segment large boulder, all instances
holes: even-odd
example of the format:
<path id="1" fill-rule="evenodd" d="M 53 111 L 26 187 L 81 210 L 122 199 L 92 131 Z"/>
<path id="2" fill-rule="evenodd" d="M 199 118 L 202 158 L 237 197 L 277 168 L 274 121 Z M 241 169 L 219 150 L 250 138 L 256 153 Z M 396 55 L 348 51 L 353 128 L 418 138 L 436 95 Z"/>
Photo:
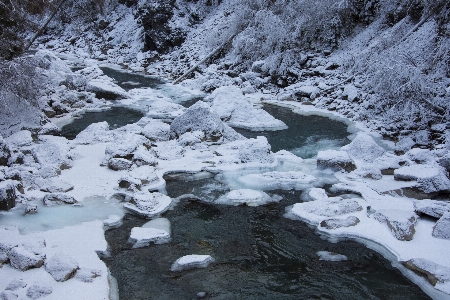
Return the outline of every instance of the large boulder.
<path id="1" fill-rule="evenodd" d="M 117 100 L 129 98 L 128 93 L 123 89 L 112 81 L 112 79 L 106 76 L 101 76 L 91 80 L 87 83 L 86 90 L 95 93 L 97 98 L 103 98 L 109 100 Z"/>
<path id="2" fill-rule="evenodd" d="M 22 271 L 25 271 L 32 268 L 38 268 L 43 265 L 45 256 L 40 253 L 36 253 L 30 249 L 28 249 L 22 246 L 18 246 L 13 248 L 9 250 L 8 256 L 11 266 Z"/>
<path id="3" fill-rule="evenodd" d="M 173 119 L 179 116 L 185 112 L 186 108 L 182 105 L 164 100 L 155 100 L 147 106 L 148 110 L 146 114 L 147 117 L 154 118 L 169 119 Z"/>
<path id="4" fill-rule="evenodd" d="M 114 140 L 114 135 L 109 129 L 109 124 L 105 121 L 103 122 L 95 123 L 91 124 L 77 135 L 74 141 L 80 144 L 92 144 L 106 142 L 110 142 Z"/>
<path id="5" fill-rule="evenodd" d="M 5 140 L 0 135 L 0 166 L 6 166 L 8 163 L 9 159 L 11 156 L 11 150 Z"/>
<path id="6" fill-rule="evenodd" d="M 414 201 L 414 206 L 416 213 L 423 214 L 436 218 L 441 218 L 446 212 L 450 212 L 450 202 L 446 201 L 431 200 L 425 199 L 427 200 L 418 200 Z"/>
<path id="7" fill-rule="evenodd" d="M 412 165 L 399 168 L 394 171 L 394 180 L 415 181 L 418 183 L 417 188 L 421 191 L 425 193 L 429 193 L 450 192 L 450 181 L 447 176 L 447 171 L 443 167 L 430 165 Z"/>
<path id="8" fill-rule="evenodd" d="M 31 132 L 27 130 L 22 130 L 13 134 L 6 138 L 5 139 L 5 140 L 10 146 L 14 148 L 18 148 L 31 145 L 33 141 L 33 138 Z"/>
<path id="9" fill-rule="evenodd" d="M 77 203 L 77 200 L 72 197 L 72 196 L 61 193 L 52 193 L 44 196 L 43 201 L 44 205 L 49 206 L 51 206 L 63 204 L 73 204 Z"/>
<path id="10" fill-rule="evenodd" d="M 317 169 L 326 169 L 328 168 L 334 171 L 341 171 L 350 172 L 355 170 L 356 166 L 353 160 L 346 151 L 330 150 L 323 151 L 319 151 L 317 157 Z"/>
<path id="11" fill-rule="evenodd" d="M 8 180 L 0 182 L 0 210 L 9 210 L 15 206 L 16 197 L 14 181 L 10 180 Z"/>
<path id="12" fill-rule="evenodd" d="M 168 141 L 170 137 L 170 125 L 159 120 L 151 120 L 142 130 L 141 134 L 143 135 L 150 140 L 154 142 L 161 141 Z"/>
<path id="13" fill-rule="evenodd" d="M 402 263 L 405 267 L 425 277 L 435 288 L 444 292 L 450 294 L 449 284 L 450 282 L 450 268 L 445 266 L 439 265 L 433 262 L 423 258 L 414 258 Z"/>
<path id="14" fill-rule="evenodd" d="M 206 141 L 219 143 L 226 141 L 232 141 L 240 139 L 243 139 L 243 137 L 226 124 L 224 124 L 216 113 L 212 112 L 208 104 L 199 100 L 197 103 L 192 106 L 182 115 L 176 118 L 172 123 L 170 127 L 177 137 L 179 137 L 187 132 L 201 131 L 205 133 Z"/>
<path id="15" fill-rule="evenodd" d="M 362 160 L 366 162 L 373 162 L 377 158 L 382 156 L 386 151 L 378 145 L 373 139 L 372 137 L 366 134 L 360 133 L 351 143 L 340 148 L 348 153 L 349 153 L 350 157 L 356 160 Z"/>
<path id="16" fill-rule="evenodd" d="M 61 282 L 65 281 L 73 277 L 79 268 L 78 263 L 72 258 L 66 255 L 61 253 L 57 253 L 51 257 L 46 259 L 45 266 L 45 270 L 52 275 L 52 276 L 56 281 Z"/>
<path id="17" fill-rule="evenodd" d="M 406 211 L 395 209 L 384 209 L 382 210 L 378 210 L 373 214 L 373 218 L 377 220 L 382 223 L 385 223 L 388 227 L 393 236 L 397 239 L 403 241 L 408 241 L 412 240 L 415 233 L 415 226 L 420 218 L 413 212 Z"/>
<path id="18" fill-rule="evenodd" d="M 303 218 L 305 214 L 311 214 L 322 217 L 333 217 L 360 211 L 363 209 L 356 199 L 343 199 L 339 197 L 333 197 L 331 198 L 326 198 L 309 202 L 297 203 L 292 207 L 291 212 L 296 216 Z"/>
<path id="19" fill-rule="evenodd" d="M 32 154 L 36 162 L 38 162 L 41 166 L 42 171 L 40 175 L 45 178 L 55 176 L 61 172 L 59 171 L 66 169 L 71 168 L 72 164 L 71 158 L 69 154 L 70 147 L 67 140 L 63 137 L 47 136 L 40 136 L 40 143 L 35 146 L 32 150 Z"/>
<path id="20" fill-rule="evenodd" d="M 124 176 L 119 180 L 119 187 L 122 188 L 128 189 L 132 191 L 141 190 L 142 186 L 155 182 L 159 181 L 159 178 L 155 171 L 155 168 L 150 166 L 142 166 L 134 169 Z"/>
<path id="21" fill-rule="evenodd" d="M 450 239 L 450 212 L 445 212 L 442 216 L 437 222 L 433 229 L 432 235 L 435 237 L 445 239 Z"/>

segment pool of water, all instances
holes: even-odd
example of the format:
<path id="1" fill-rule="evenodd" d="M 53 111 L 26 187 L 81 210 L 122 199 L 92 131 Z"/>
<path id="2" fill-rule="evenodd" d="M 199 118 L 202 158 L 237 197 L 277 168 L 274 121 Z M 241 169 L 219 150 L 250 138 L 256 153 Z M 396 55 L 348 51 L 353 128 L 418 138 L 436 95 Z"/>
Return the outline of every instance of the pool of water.
<path id="1" fill-rule="evenodd" d="M 236 131 L 248 138 L 253 138 L 257 136 L 266 136 L 273 152 L 276 152 L 283 149 L 291 152 L 303 158 L 310 158 L 316 156 L 318 151 L 328 149 L 337 149 L 349 143 L 348 134 L 348 124 L 322 116 L 310 115 L 300 115 L 295 113 L 290 109 L 267 104 L 262 107 L 273 116 L 282 121 L 288 126 L 288 129 L 279 131 L 253 131 L 235 128 Z"/>
<path id="2" fill-rule="evenodd" d="M 173 209 L 162 215 L 170 220 L 172 227 L 172 241 L 167 244 L 150 246 L 133 250 L 127 241 L 132 228 L 143 224 L 147 221 L 132 215 L 125 216 L 123 227 L 106 231 L 105 236 L 111 248 L 111 257 L 103 259 L 117 280 L 121 299 L 195 299 L 198 292 L 207 292 L 207 299 L 430 299 L 419 288 L 406 279 L 382 256 L 358 243 L 349 241 L 333 244 L 323 240 L 307 225 L 284 217 L 285 207 L 300 202 L 300 191 L 269 191 L 284 198 L 281 202 L 259 207 L 213 205 L 204 201 L 183 200 Z M 206 200 L 227 192 L 227 188 L 211 178 L 194 181 L 167 181 L 168 196 L 175 197 L 189 193 Z M 209 254 L 215 259 L 215 263 L 207 268 L 180 272 L 170 272 L 171 265 L 177 258 L 190 254 Z M 316 253 L 323 250 L 346 255 L 349 260 L 340 262 L 321 261 Z M 215 185 L 223 188 L 210 189 Z"/>
<path id="3" fill-rule="evenodd" d="M 83 113 L 80 117 L 75 119 L 70 123 L 66 125 L 61 128 L 61 135 L 65 137 L 70 140 L 75 138 L 79 133 L 85 129 L 91 124 L 105 121 L 109 123 L 110 129 L 114 129 L 130 124 L 134 123 L 140 120 L 144 115 L 141 111 L 124 107 L 115 106 L 109 109 L 97 112 L 87 112 Z"/>

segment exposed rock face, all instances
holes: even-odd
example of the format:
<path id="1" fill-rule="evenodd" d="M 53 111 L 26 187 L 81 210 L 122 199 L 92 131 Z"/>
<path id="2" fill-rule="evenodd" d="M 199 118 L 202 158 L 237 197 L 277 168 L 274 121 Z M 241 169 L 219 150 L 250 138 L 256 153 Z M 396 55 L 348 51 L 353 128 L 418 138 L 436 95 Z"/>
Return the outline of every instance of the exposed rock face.
<path id="1" fill-rule="evenodd" d="M 421 200 L 419 201 L 414 201 L 414 207 L 416 212 L 419 213 L 423 214 L 436 218 L 441 218 L 446 212 L 450 212 L 450 202 L 445 201 L 429 200 Z"/>
<path id="2" fill-rule="evenodd" d="M 445 239 L 450 239 L 450 212 L 447 212 L 443 214 L 443 215 L 437 222 L 433 229 L 433 231 L 432 235 L 435 237 Z"/>
<path id="3" fill-rule="evenodd" d="M 317 167 L 320 169 L 324 169 L 329 168 L 335 171 L 341 171 L 350 172 L 355 170 L 356 166 L 354 162 L 350 157 L 348 153 L 344 151 L 330 150 L 326 150 L 324 151 L 319 151 L 317 158 Z"/>
<path id="4" fill-rule="evenodd" d="M 374 219 L 375 219 L 382 223 L 386 223 L 393 236 L 399 240 L 404 241 L 408 241 L 412 240 L 415 233 L 415 226 L 418 222 L 419 218 L 415 213 L 411 212 L 394 209 L 385 209 L 383 210 L 379 210 L 373 214 Z"/>
<path id="5" fill-rule="evenodd" d="M 185 41 L 185 33 L 180 30 L 182 29 L 174 28 L 170 25 L 170 21 L 174 13 L 175 0 L 164 1 L 162 0 L 155 0 L 143 6 L 138 10 L 141 17 L 141 21 L 145 32 L 145 43 L 143 51 L 156 51 L 159 53 L 167 53 L 174 47 L 179 46 Z"/>
<path id="6" fill-rule="evenodd" d="M 65 281 L 73 277 L 78 269 L 78 264 L 75 260 L 68 256 L 62 253 L 58 253 L 51 257 L 46 260 L 45 264 L 45 268 L 47 272 L 51 274 L 54 279 L 59 282 Z"/>
<path id="7" fill-rule="evenodd" d="M 9 210 L 15 206 L 16 197 L 15 188 L 14 182 L 11 180 L 8 180 L 0 182 L 0 210 Z"/>
<path id="8" fill-rule="evenodd" d="M 324 227 L 327 229 L 336 229 L 341 227 L 345 227 L 356 226 L 360 221 L 357 217 L 353 216 L 349 216 L 348 218 L 344 219 L 329 219 L 325 220 L 320 223 L 320 227 Z"/>

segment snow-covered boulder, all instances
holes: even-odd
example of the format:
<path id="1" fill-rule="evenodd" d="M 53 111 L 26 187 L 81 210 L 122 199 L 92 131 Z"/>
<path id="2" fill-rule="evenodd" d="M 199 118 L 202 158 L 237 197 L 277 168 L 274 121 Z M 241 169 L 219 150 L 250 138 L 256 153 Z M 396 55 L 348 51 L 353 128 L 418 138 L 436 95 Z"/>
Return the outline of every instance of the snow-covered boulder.
<path id="1" fill-rule="evenodd" d="M 318 251 L 317 254 L 319 256 L 319 260 L 326 261 L 334 261 L 332 262 L 344 261 L 348 260 L 347 256 L 340 254 L 332 252 L 326 251 Z"/>
<path id="2" fill-rule="evenodd" d="M 341 171 L 350 172 L 356 169 L 356 165 L 352 159 L 346 151 L 330 150 L 325 150 L 323 151 L 319 151 L 317 155 L 317 167 L 320 169 L 326 169 L 328 168 L 334 171 Z"/>
<path id="3" fill-rule="evenodd" d="M 50 173 L 51 176 L 44 176 L 47 171 L 43 172 L 42 176 L 45 178 L 54 176 L 58 174 L 58 171 L 70 168 L 72 165 L 72 161 L 69 154 L 70 147 L 67 140 L 63 137 L 49 136 L 40 136 L 40 144 L 38 144 L 32 149 L 32 153 L 35 160 L 37 162 L 41 165 L 41 169 L 55 169 L 56 174 Z"/>
<path id="4" fill-rule="evenodd" d="M 154 101 L 148 105 L 148 112 L 147 110 L 146 116 L 152 118 L 156 118 L 173 119 L 183 114 L 186 110 L 186 108 L 179 104 L 171 102 L 164 100 L 156 100 Z"/>
<path id="5" fill-rule="evenodd" d="M 62 180 L 58 178 L 51 178 L 47 180 L 40 186 L 40 190 L 45 192 L 54 193 L 64 193 L 69 191 L 73 189 L 74 187 L 73 185 Z"/>
<path id="6" fill-rule="evenodd" d="M 62 253 L 57 253 L 51 257 L 46 259 L 45 264 L 45 270 L 52 275 L 55 280 L 59 282 L 63 282 L 73 277 L 79 268 L 78 263 L 72 258 Z"/>
<path id="7" fill-rule="evenodd" d="M 284 122 L 278 120 L 262 109 L 254 108 L 249 99 L 245 97 L 241 90 L 235 86 L 224 86 L 215 90 L 209 97 L 212 101 L 211 109 L 218 114 L 220 118 L 231 126 L 234 127 L 258 130 L 279 130 L 287 128 Z"/>
<path id="8" fill-rule="evenodd" d="M 304 97 L 312 99 L 314 99 L 317 95 L 319 93 L 319 89 L 317 87 L 313 86 L 302 86 L 295 88 L 293 91 L 294 95 L 299 98 Z"/>
<path id="9" fill-rule="evenodd" d="M 127 170 L 130 169 L 133 163 L 133 162 L 124 158 L 112 158 L 108 160 L 108 168 L 115 171 Z"/>
<path id="10" fill-rule="evenodd" d="M 351 102 L 358 100 L 358 90 L 354 85 L 350 84 L 344 86 L 344 90 L 342 94 L 343 99 L 346 100 L 353 101 Z"/>
<path id="11" fill-rule="evenodd" d="M 373 218 L 377 220 L 382 223 L 385 223 L 388 227 L 393 236 L 399 240 L 404 241 L 408 241 L 412 240 L 415 233 L 415 226 L 420 218 L 413 212 L 394 209 L 381 209 L 383 210 L 378 210 L 373 214 Z"/>
<path id="12" fill-rule="evenodd" d="M 101 277 L 103 273 L 101 270 L 97 269 L 79 268 L 77 271 L 74 278 L 80 281 L 85 282 L 93 282 L 95 278 L 100 277 Z"/>
<path id="13" fill-rule="evenodd" d="M 159 120 L 151 120 L 142 130 L 141 134 L 143 135 L 150 140 L 155 142 L 158 141 L 168 141 L 170 137 L 170 125 Z"/>
<path id="14" fill-rule="evenodd" d="M 150 147 L 148 139 L 143 136 L 132 133 L 126 133 L 117 137 L 113 143 L 109 144 L 106 148 L 105 152 L 106 160 L 108 160 L 111 158 L 121 158 L 129 160 L 132 160 L 134 155 L 133 152 L 137 150 L 139 147 L 144 145 Z"/>
<path id="15" fill-rule="evenodd" d="M 245 204 L 249 206 L 257 206 L 266 204 L 272 202 L 277 202 L 283 199 L 279 196 L 275 195 L 271 197 L 264 192 L 256 190 L 246 189 L 237 189 L 239 190 L 234 190 L 230 192 L 225 195 L 218 198 L 214 203 L 233 205 L 238 205 Z"/>
<path id="16" fill-rule="evenodd" d="M 22 271 L 25 271 L 32 268 L 38 268 L 43 265 L 45 256 L 40 253 L 36 253 L 30 249 L 26 249 L 25 247 L 19 245 L 19 246 L 13 248 L 8 252 L 8 256 L 11 266 Z"/>
<path id="17" fill-rule="evenodd" d="M 93 144 L 97 143 L 110 142 L 114 140 L 113 132 L 109 130 L 109 124 L 105 121 L 103 122 L 95 123 L 91 124 L 77 135 L 74 141 L 79 144 Z"/>
<path id="18" fill-rule="evenodd" d="M 437 222 L 435 226 L 433 227 L 433 231 L 432 235 L 435 237 L 445 239 L 450 239 L 450 212 L 446 211 L 442 216 Z"/>
<path id="19" fill-rule="evenodd" d="M 28 285 L 27 284 L 23 279 L 15 279 L 11 281 L 5 289 L 5 290 L 14 291 L 18 290 L 19 289 L 24 288 Z"/>
<path id="20" fill-rule="evenodd" d="M 122 88 L 113 82 L 112 79 L 104 75 L 103 75 L 89 81 L 86 86 L 86 90 L 95 93 L 97 98 L 103 98 L 109 100 L 115 100 L 126 99 L 130 97 L 128 93 Z"/>
<path id="21" fill-rule="evenodd" d="M 33 203 L 27 203 L 25 207 L 25 214 L 34 214 L 38 212 L 38 209 L 37 204 Z"/>
<path id="22" fill-rule="evenodd" d="M 8 145 L 6 141 L 0 135 L 0 166 L 6 166 L 8 163 L 9 159 L 11 156 L 11 150 Z"/>
<path id="23" fill-rule="evenodd" d="M 205 139 L 205 135 L 203 132 L 199 131 L 195 131 L 193 132 L 187 132 L 181 135 L 178 139 L 178 144 L 183 147 L 189 146 L 193 146 L 197 144 L 201 143 L 207 139 Z"/>
<path id="24" fill-rule="evenodd" d="M 53 291 L 52 287 L 50 286 L 45 286 L 35 284 L 31 286 L 30 286 L 27 291 L 27 297 L 31 299 L 38 299 L 46 296 L 51 294 Z"/>
<path id="25" fill-rule="evenodd" d="M 447 176 L 447 173 L 445 169 L 439 166 L 427 165 L 412 165 L 399 168 L 394 171 L 394 180 L 417 181 L 418 183 L 417 188 L 426 193 L 430 193 L 448 191 L 450 190 L 450 181 Z"/>
<path id="26" fill-rule="evenodd" d="M 160 244 L 167 243 L 170 239 L 171 235 L 170 222 L 167 218 L 158 218 L 148 222 L 141 227 L 136 227 L 132 228 L 130 236 L 130 241 L 134 243 L 133 248 L 147 247 L 151 243 Z"/>
<path id="27" fill-rule="evenodd" d="M 350 216 L 345 219 L 338 219 L 336 218 L 324 220 L 320 223 L 320 227 L 324 227 L 327 229 L 335 229 L 339 228 L 344 227 L 356 226 L 360 221 L 357 217 L 354 216 Z"/>
<path id="28" fill-rule="evenodd" d="M 421 164 L 434 161 L 436 157 L 433 152 L 432 152 L 428 149 L 414 148 L 405 153 L 405 156 L 410 160 L 415 162 L 419 164 Z"/>
<path id="29" fill-rule="evenodd" d="M 120 227 L 122 224 L 122 217 L 117 215 L 109 215 L 107 219 L 103 220 L 103 224 L 106 229 L 115 228 Z"/>
<path id="30" fill-rule="evenodd" d="M 40 65 L 44 71 L 46 76 L 51 82 L 57 86 L 65 80 L 68 74 L 72 74 L 71 70 L 65 62 L 59 58 L 53 53 L 47 50 L 38 50 L 34 55 L 36 59 L 39 59 Z"/>
<path id="31" fill-rule="evenodd" d="M 201 131 L 205 133 L 206 141 L 213 142 L 235 141 L 233 140 L 243 139 L 243 137 L 226 124 L 224 124 L 216 113 L 212 112 L 208 104 L 199 100 L 197 103 L 192 106 L 183 114 L 175 119 L 172 123 L 170 127 L 177 137 L 179 137 L 186 132 Z"/>
<path id="32" fill-rule="evenodd" d="M 377 158 L 382 156 L 386 151 L 378 145 L 373 139 L 372 137 L 368 135 L 363 133 L 359 133 L 355 139 L 348 145 L 344 146 L 339 149 L 345 151 L 349 154 L 352 159 L 357 160 L 361 160 L 365 162 L 373 162 Z"/>
<path id="33" fill-rule="evenodd" d="M 141 190 L 142 186 L 151 183 L 155 182 L 159 180 L 159 178 L 155 171 L 155 168 L 151 166 L 142 166 L 134 169 L 124 176 L 119 180 L 119 187 L 128 189 L 132 191 Z"/>
<path id="34" fill-rule="evenodd" d="M 187 255 L 178 259 L 172 264 L 171 271 L 180 271 L 192 269 L 197 268 L 205 268 L 211 264 L 215 260 L 209 255 Z"/>
<path id="35" fill-rule="evenodd" d="M 0 184 L 0 210 L 9 210 L 14 207 L 15 207 L 15 203 L 17 196 L 16 197 L 15 186 L 14 181 L 10 180 L 5 180 L 7 181 L 1 181 Z"/>
<path id="36" fill-rule="evenodd" d="M 64 204 L 74 204 L 78 202 L 74 197 L 61 193 L 52 193 L 44 196 L 43 201 L 44 205 L 49 206 Z"/>
<path id="37" fill-rule="evenodd" d="M 323 217 L 333 217 L 360 211 L 363 209 L 356 199 L 343 199 L 339 197 L 333 197 L 314 201 L 294 204 L 290 210 L 291 214 L 302 219 L 311 219 L 312 222 L 316 223 L 320 223 L 323 219 Z"/>
<path id="38" fill-rule="evenodd" d="M 446 201 L 442 201 L 425 199 L 426 200 L 418 200 L 414 201 L 414 206 L 416 213 L 423 214 L 436 218 L 441 218 L 446 212 L 450 212 L 450 202 Z"/>
<path id="39" fill-rule="evenodd" d="M 153 148 L 153 149 L 157 157 L 162 160 L 172 160 L 179 159 L 183 157 L 186 151 L 186 149 L 178 144 L 176 140 L 170 140 L 172 141 L 165 142 L 161 142 L 156 145 L 158 146 Z"/>
<path id="40" fill-rule="evenodd" d="M 171 198 L 165 195 L 158 192 L 151 193 L 149 192 L 138 192 L 133 195 L 129 203 L 124 203 L 124 208 L 125 208 L 139 215 L 146 217 L 151 217 L 160 214 L 164 212 L 168 209 L 172 202 Z"/>
<path id="41" fill-rule="evenodd" d="M 409 136 L 403 136 L 405 137 L 400 137 L 398 142 L 396 144 L 394 150 L 396 154 L 401 155 L 408 151 L 409 150 L 416 144 L 414 140 Z"/>
<path id="42" fill-rule="evenodd" d="M 147 149 L 147 147 L 146 147 L 142 145 L 138 146 L 136 150 L 133 151 L 133 155 L 132 162 L 138 166 L 148 165 L 152 166 L 156 166 L 158 163 L 157 159 L 153 150 L 151 149 Z"/>
<path id="43" fill-rule="evenodd" d="M 403 263 L 404 266 L 413 271 L 420 274 L 424 275 L 430 283 L 437 289 L 450 295 L 450 268 L 445 266 L 439 265 L 433 262 L 423 258 L 415 258 Z"/>
<path id="44" fill-rule="evenodd" d="M 13 134 L 6 138 L 5 139 L 5 140 L 10 146 L 14 148 L 18 148 L 26 146 L 30 146 L 33 142 L 33 140 L 31 132 L 27 130 L 22 130 Z"/>
<path id="45" fill-rule="evenodd" d="M 308 186 L 312 183 L 317 180 L 314 176 L 305 174 L 305 173 L 299 171 L 295 171 L 283 172 L 274 171 L 260 174 L 251 174 L 242 176 L 238 178 L 238 181 L 243 184 L 247 187 L 256 189 L 269 190 L 279 189 L 288 190 L 292 189 L 301 190 Z"/>
<path id="46" fill-rule="evenodd" d="M 328 197 L 328 196 L 323 188 L 310 188 L 304 196 L 305 200 L 310 201 L 320 200 L 327 199 Z"/>

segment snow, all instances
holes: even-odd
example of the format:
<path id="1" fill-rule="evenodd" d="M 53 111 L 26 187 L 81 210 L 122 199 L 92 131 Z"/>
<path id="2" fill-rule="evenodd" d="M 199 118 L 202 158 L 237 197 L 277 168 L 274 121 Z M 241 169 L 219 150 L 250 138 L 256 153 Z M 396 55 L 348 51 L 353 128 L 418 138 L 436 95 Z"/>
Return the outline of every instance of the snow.
<path id="1" fill-rule="evenodd" d="M 305 174 L 305 173 L 298 171 L 282 172 L 274 171 L 260 174 L 251 174 L 239 177 L 237 180 L 239 182 L 250 188 L 262 190 L 272 190 L 279 189 L 288 190 L 292 189 L 301 190 L 305 188 L 310 186 L 310 184 L 317 180 L 314 176 Z"/>
<path id="2" fill-rule="evenodd" d="M 130 236 L 130 241 L 134 243 L 133 248 L 139 248 L 148 246 L 152 243 L 158 244 L 169 243 L 171 235 L 170 234 L 170 230 L 155 228 L 151 226 L 153 225 L 147 223 L 145 227 L 136 227 L 132 228 Z M 169 225 L 170 227 L 170 222 Z"/>
<path id="3" fill-rule="evenodd" d="M 348 259 L 345 255 L 344 255 L 331 252 L 327 251 L 318 251 L 317 254 L 319 256 L 319 260 L 336 262 L 349 260 Z"/>
<path id="4" fill-rule="evenodd" d="M 225 195 L 218 198 L 215 203 L 219 204 L 236 205 L 240 205 L 244 204 L 248 206 L 257 206 L 264 205 L 271 202 L 277 202 L 281 200 L 281 196 L 270 196 L 264 192 L 256 190 L 246 189 L 237 189 L 239 190 L 234 190 L 230 192 Z"/>
<path id="5" fill-rule="evenodd" d="M 133 194 L 132 198 L 129 203 L 124 203 L 124 208 L 125 208 L 139 215 L 149 218 L 153 216 L 161 214 L 167 210 L 172 202 L 171 198 L 163 194 L 156 192 L 151 193 L 147 191 L 141 191 Z"/>
<path id="6" fill-rule="evenodd" d="M 209 266 L 215 260 L 209 255 L 198 255 L 192 254 L 194 255 L 187 255 L 182 257 L 178 259 L 172 264 L 171 271 L 176 272 L 197 268 L 205 268 Z"/>

